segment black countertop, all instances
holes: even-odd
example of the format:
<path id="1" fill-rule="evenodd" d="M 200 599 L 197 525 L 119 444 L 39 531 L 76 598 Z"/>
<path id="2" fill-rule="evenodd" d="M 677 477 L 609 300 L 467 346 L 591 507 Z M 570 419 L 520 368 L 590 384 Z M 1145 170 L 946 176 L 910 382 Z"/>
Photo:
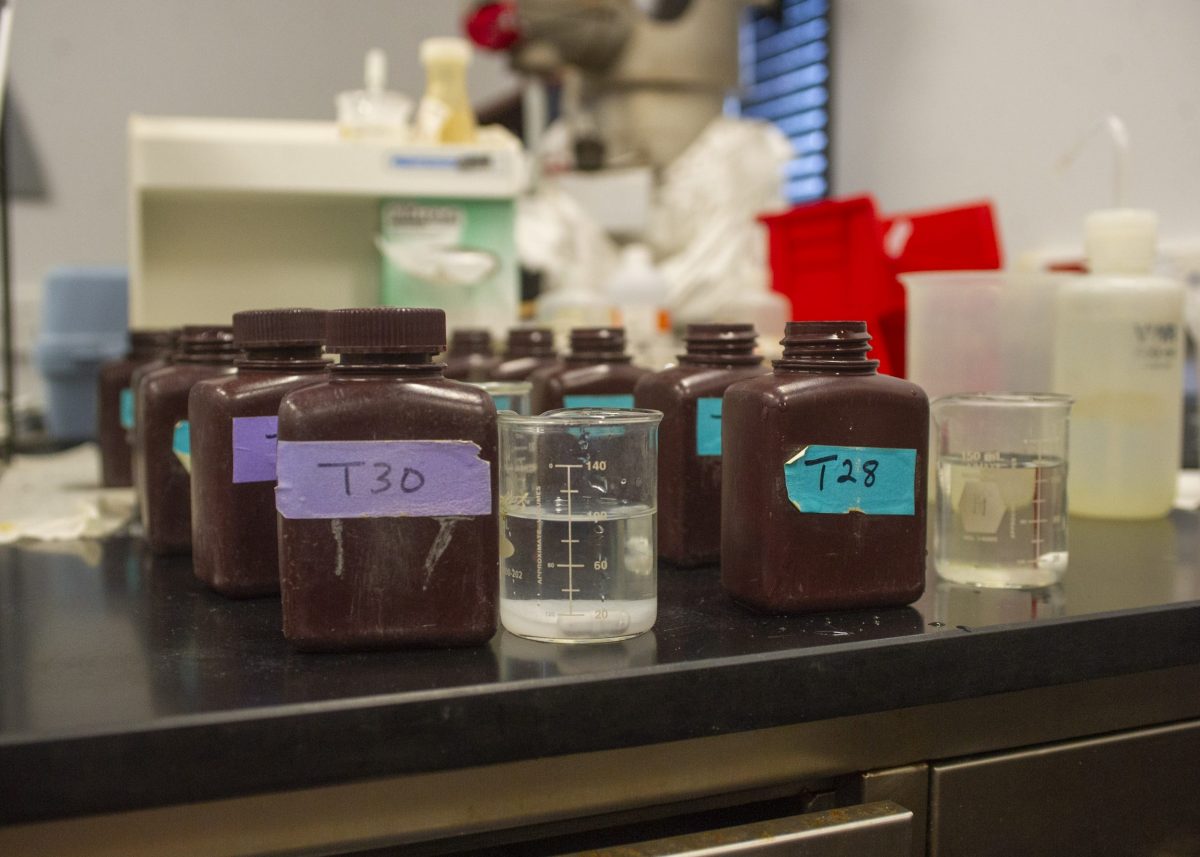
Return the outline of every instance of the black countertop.
<path id="1" fill-rule="evenodd" d="M 1062 585 L 1040 590 L 982 590 L 930 580 L 926 596 L 912 608 L 792 617 L 753 615 L 721 594 L 717 570 L 660 570 L 659 619 L 653 632 L 624 643 L 583 646 L 538 644 L 503 633 L 477 649 L 329 655 L 297 653 L 282 639 L 276 600 L 229 601 L 206 590 L 192 577 L 189 558 L 153 559 L 132 539 L 0 550 L 0 821 L 13 822 L 128 809 L 692 738 L 928 704 L 1200 663 L 1200 518 L 1176 511 L 1169 520 L 1143 523 L 1071 521 L 1071 567 Z"/>

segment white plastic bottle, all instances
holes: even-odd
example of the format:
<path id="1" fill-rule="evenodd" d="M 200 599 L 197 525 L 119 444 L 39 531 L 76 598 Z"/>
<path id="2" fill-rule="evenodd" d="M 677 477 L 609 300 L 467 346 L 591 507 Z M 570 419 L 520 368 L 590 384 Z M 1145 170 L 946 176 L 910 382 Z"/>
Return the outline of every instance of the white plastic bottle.
<path id="1" fill-rule="evenodd" d="M 416 123 L 418 136 L 423 142 L 442 143 L 472 143 L 476 137 L 476 118 L 467 93 L 466 70 L 472 55 L 471 45 L 465 39 L 450 37 L 426 38 L 421 44 L 420 55 L 427 77 L 427 88 L 417 110 Z"/>
<path id="2" fill-rule="evenodd" d="M 1180 282 L 1151 274 L 1156 255 L 1157 217 L 1151 210 L 1111 209 L 1094 212 L 1086 219 L 1086 251 L 1090 274 L 1065 283 L 1060 289 L 1055 348 L 1055 390 L 1072 395 L 1076 401 L 1071 414 L 1068 487 L 1071 514 L 1089 517 L 1119 519 L 1150 519 L 1165 516 L 1173 505 L 1181 453 L 1184 338 L 1184 288 Z"/>

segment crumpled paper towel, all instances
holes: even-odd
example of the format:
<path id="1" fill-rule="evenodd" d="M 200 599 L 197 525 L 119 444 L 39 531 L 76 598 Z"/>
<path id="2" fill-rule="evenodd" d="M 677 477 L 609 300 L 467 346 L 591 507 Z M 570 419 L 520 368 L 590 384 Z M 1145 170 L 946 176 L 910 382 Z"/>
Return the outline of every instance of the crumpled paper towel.
<path id="1" fill-rule="evenodd" d="M 95 443 L 86 443 L 60 453 L 16 456 L 0 477 L 0 544 L 10 544 L 23 539 L 41 541 L 61 541 L 99 538 L 113 533 L 125 526 L 131 518 L 134 506 L 133 489 L 99 487 L 96 475 L 99 471 L 99 453 Z"/>

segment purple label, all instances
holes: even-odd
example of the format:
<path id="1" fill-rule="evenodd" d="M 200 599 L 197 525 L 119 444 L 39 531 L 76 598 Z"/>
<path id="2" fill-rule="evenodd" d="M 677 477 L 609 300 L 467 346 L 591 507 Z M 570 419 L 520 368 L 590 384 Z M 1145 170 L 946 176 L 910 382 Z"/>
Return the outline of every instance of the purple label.
<path id="1" fill-rule="evenodd" d="M 233 460 L 233 483 L 272 482 L 276 480 L 276 465 L 278 416 L 233 418 L 232 428 Z"/>
<path id="2" fill-rule="evenodd" d="M 468 441 L 391 440 L 387 441 L 279 441 L 276 504 L 281 516 L 291 519 L 328 519 L 362 517 L 414 517 L 487 515 L 492 512 L 490 463 L 479 458 L 480 446 Z"/>

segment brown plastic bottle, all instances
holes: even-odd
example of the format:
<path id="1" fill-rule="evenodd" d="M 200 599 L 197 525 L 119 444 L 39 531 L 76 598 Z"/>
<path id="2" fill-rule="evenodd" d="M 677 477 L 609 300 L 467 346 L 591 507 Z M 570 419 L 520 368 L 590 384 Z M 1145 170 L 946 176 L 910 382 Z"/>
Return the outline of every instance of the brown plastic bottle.
<path id="1" fill-rule="evenodd" d="M 635 388 L 635 406 L 664 412 L 659 429 L 658 484 L 658 547 L 660 557 L 678 566 L 692 566 L 716 562 L 720 555 L 720 531 L 722 458 L 721 435 L 722 395 L 730 384 L 769 372 L 755 352 L 756 332 L 751 324 L 701 324 L 688 326 L 686 333 L 686 354 L 680 356 L 678 365 L 642 378 Z"/>
<path id="2" fill-rule="evenodd" d="M 774 373 L 736 383 L 726 390 L 723 408 L 722 585 L 738 601 L 767 612 L 797 612 L 893 606 L 914 602 L 924 590 L 926 542 L 926 492 L 929 410 L 926 394 L 913 383 L 876 373 L 877 361 L 867 359 L 870 337 L 862 321 L 789 322 L 783 342 L 783 359 L 774 362 Z"/>
<path id="3" fill-rule="evenodd" d="M 498 585 L 497 454 L 496 410 L 490 395 L 481 389 L 444 378 L 442 365 L 432 360 L 445 344 L 445 316 L 441 310 L 391 307 L 332 311 L 327 315 L 326 348 L 342 356 L 326 381 L 288 393 L 280 406 L 277 503 L 284 635 L 299 648 L 330 650 L 364 648 L 485 644 L 496 630 Z M 457 464 L 448 465 L 444 456 L 457 456 Z"/>
<path id="4" fill-rule="evenodd" d="M 186 430 L 177 435 L 176 424 L 188 418 L 188 396 L 193 385 L 205 379 L 233 373 L 237 352 L 230 327 L 188 326 L 183 328 L 169 365 L 144 375 L 140 380 L 136 397 L 134 460 L 138 483 L 138 498 L 145 539 L 152 552 L 159 555 L 188 552 L 191 547 L 191 511 L 189 474 L 176 450 L 188 437 Z"/>
<path id="5" fill-rule="evenodd" d="M 275 454 L 279 406 L 286 393 L 325 379 L 328 365 L 322 356 L 326 312 L 314 309 L 281 309 L 238 312 L 233 317 L 234 342 L 243 352 L 236 362 L 236 375 L 198 382 L 190 391 L 188 411 L 191 434 L 192 473 L 191 477 L 193 569 L 197 577 L 215 590 L 229 597 L 248 597 L 279 592 L 279 568 L 275 498 Z"/>
<path id="6" fill-rule="evenodd" d="M 499 358 L 493 354 L 491 333 L 486 329 L 465 328 L 453 331 L 444 361 L 444 377 L 455 380 L 478 382 L 488 381 L 492 370 L 499 364 Z"/>
<path id="7" fill-rule="evenodd" d="M 506 349 L 501 362 L 491 371 L 491 381 L 520 381 L 528 379 L 533 372 L 544 367 L 557 365 L 559 362 L 554 344 L 553 332 L 548 328 L 512 328 L 508 335 Z"/>
<path id="8" fill-rule="evenodd" d="M 531 405 L 535 414 L 558 408 L 589 407 L 634 408 L 633 390 L 639 380 L 652 371 L 631 365 L 631 356 L 625 352 L 625 331 L 619 327 L 575 328 L 570 333 L 570 351 L 561 362 L 535 371 L 528 379 L 532 382 Z"/>
<path id="9" fill-rule="evenodd" d="M 101 482 L 104 487 L 128 487 L 132 485 L 131 451 L 127 431 L 132 428 L 135 410 L 131 381 L 134 370 L 160 358 L 172 349 L 177 332 L 172 330 L 134 330 L 129 331 L 129 350 L 123 357 L 106 363 L 100 368 L 98 384 L 98 441 L 101 459 Z"/>

